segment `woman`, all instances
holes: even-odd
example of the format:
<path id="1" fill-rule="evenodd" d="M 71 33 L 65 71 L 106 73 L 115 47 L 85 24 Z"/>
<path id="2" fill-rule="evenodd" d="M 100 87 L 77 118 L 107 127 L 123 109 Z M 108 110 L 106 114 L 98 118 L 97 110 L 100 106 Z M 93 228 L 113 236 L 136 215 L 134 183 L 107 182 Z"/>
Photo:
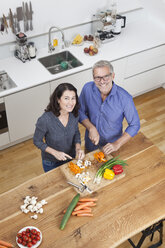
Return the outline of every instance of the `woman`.
<path id="1" fill-rule="evenodd" d="M 55 168 L 69 161 L 75 157 L 79 159 L 84 159 L 84 153 L 81 147 L 80 133 L 78 127 L 78 112 L 79 106 L 77 92 L 76 88 L 71 84 L 67 83 L 63 83 L 58 86 L 50 97 L 50 101 L 43 115 L 38 119 L 33 139 L 35 145 L 41 150 L 43 167 L 44 171 L 46 172 Z"/>

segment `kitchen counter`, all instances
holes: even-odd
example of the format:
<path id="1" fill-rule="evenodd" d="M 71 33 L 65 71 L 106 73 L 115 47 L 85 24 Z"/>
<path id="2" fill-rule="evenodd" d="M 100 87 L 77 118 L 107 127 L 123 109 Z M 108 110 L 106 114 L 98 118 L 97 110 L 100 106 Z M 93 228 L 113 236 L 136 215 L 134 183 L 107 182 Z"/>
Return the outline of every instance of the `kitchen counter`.
<path id="1" fill-rule="evenodd" d="M 35 226 L 41 230 L 43 238 L 40 248 L 70 248 L 68 247 L 76 248 L 85 247 L 89 248 L 93 247 L 100 248 L 114 248 L 141 231 L 162 219 L 165 218 L 165 159 L 165 155 L 148 139 L 141 133 L 140 133 L 133 138 L 117 152 L 112 154 L 114 156 L 120 155 L 120 158 L 126 160 L 128 164 L 125 177 L 113 183 L 94 192 L 92 196 L 99 198 L 97 204 L 93 209 L 94 217 L 77 217 L 71 216 L 63 232 L 59 228 L 63 215 L 63 211 L 76 194 L 75 189 L 67 184 L 64 175 L 59 167 L 49 172 L 32 179 L 13 189 L 0 195 L 0 235 L 1 239 L 10 242 L 15 246 L 15 240 L 17 232 L 22 228 L 26 226 Z M 20 209 L 20 205 L 22 205 L 24 197 L 28 195 L 31 196 L 37 196 L 39 200 L 45 199 L 49 203 L 44 206 L 44 213 L 38 216 L 38 220 L 32 220 L 29 214 L 23 214 Z M 88 160 L 89 153 L 86 157 Z"/>
<path id="2" fill-rule="evenodd" d="M 125 29 L 123 29 L 121 34 L 115 38 L 115 40 L 102 45 L 97 55 L 93 56 L 86 55 L 83 51 L 84 47 L 89 46 L 89 43 L 84 43 L 83 46 L 72 46 L 64 50 L 68 50 L 84 64 L 79 67 L 57 74 L 50 74 L 42 65 L 37 59 L 48 55 L 48 48 L 42 49 L 37 52 L 37 58 L 31 60 L 24 63 L 16 58 L 12 57 L 6 59 L 0 60 L 0 70 L 5 70 L 16 84 L 17 87 L 1 92 L 0 93 L 0 97 L 2 97 L 31 87 L 50 81 L 91 68 L 96 61 L 103 59 L 112 61 L 155 47 L 165 44 L 165 28 L 163 23 L 153 20 L 148 17 L 145 21 L 137 21 L 127 24 Z"/>

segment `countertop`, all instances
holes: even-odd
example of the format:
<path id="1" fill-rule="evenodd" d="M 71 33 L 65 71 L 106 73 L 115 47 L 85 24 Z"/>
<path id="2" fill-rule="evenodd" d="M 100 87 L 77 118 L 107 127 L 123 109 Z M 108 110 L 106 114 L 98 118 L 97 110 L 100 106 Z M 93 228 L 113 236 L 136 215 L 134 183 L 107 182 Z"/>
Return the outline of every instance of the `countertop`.
<path id="1" fill-rule="evenodd" d="M 154 144 L 141 133 L 139 133 L 133 138 L 118 151 L 111 156 L 115 156 L 120 155 L 120 159 L 126 160 L 128 164 L 125 177 L 110 184 L 92 193 L 91 197 L 98 197 L 97 205 L 92 208 L 93 217 L 79 217 L 71 216 L 63 232 L 59 228 L 63 215 L 63 210 L 68 206 L 72 199 L 77 193 L 74 188 L 66 183 L 66 179 L 60 167 L 32 179 L 0 195 L 0 237 L 16 246 L 15 240 L 17 232 L 25 226 L 35 226 L 42 232 L 43 238 L 40 248 L 66 248 L 70 247 L 75 248 L 89 247 L 104 248 L 114 248 L 133 236 L 162 219 L 165 218 L 165 189 L 165 156 Z M 20 207 L 23 203 L 23 199 L 28 195 L 38 197 L 38 201 L 44 199 L 49 203 L 43 207 L 44 211 L 43 214 L 39 215 L 37 220 L 30 219 L 31 213 L 25 214 L 21 212 Z M 87 160 L 90 153 L 85 156 Z"/>
<path id="2" fill-rule="evenodd" d="M 102 59 L 112 61 L 117 60 L 124 57 L 161 45 L 165 43 L 165 26 L 161 22 L 148 18 L 144 21 L 137 21 L 126 24 L 126 28 L 122 29 L 122 33 L 116 36 L 114 40 L 102 45 L 99 49 L 99 53 L 97 55 L 93 56 L 86 55 L 83 51 L 84 47 L 89 46 L 89 43 L 85 43 L 81 46 L 74 46 L 72 45 L 68 48 L 60 51 L 68 50 L 78 59 L 84 64 L 79 67 L 57 74 L 51 74 L 37 59 L 49 55 L 48 48 L 41 49 L 37 53 L 37 57 L 31 60 L 24 63 L 18 59 L 14 57 L 7 58 L 0 61 L 0 71 L 5 70 L 15 83 L 16 83 L 17 87 L 7 90 L 0 92 L 0 97 L 2 97 L 31 87 L 50 81 L 91 68 L 95 62 Z"/>

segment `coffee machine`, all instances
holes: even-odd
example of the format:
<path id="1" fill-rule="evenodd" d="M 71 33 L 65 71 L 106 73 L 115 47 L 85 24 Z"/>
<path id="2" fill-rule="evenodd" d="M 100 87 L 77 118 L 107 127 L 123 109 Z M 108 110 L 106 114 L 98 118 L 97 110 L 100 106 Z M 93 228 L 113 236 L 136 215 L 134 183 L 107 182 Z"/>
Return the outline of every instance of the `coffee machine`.
<path id="1" fill-rule="evenodd" d="M 120 33 L 121 32 L 121 28 L 125 27 L 126 19 L 127 18 L 116 14 L 116 9 L 107 9 L 109 10 L 99 12 L 98 14 L 93 15 L 92 24 L 92 34 L 95 36 L 99 37 L 102 43 L 107 43 L 105 42 L 111 41 L 115 39 L 115 35 Z M 122 21 L 124 21 L 124 25 L 123 26 Z M 122 27 L 120 28 L 119 29 L 119 24 Z"/>
<path id="2" fill-rule="evenodd" d="M 14 55 L 23 62 L 26 62 L 26 60 L 31 60 L 28 47 L 27 40 L 27 36 L 23 33 L 20 33 L 16 34 L 16 49 Z"/>

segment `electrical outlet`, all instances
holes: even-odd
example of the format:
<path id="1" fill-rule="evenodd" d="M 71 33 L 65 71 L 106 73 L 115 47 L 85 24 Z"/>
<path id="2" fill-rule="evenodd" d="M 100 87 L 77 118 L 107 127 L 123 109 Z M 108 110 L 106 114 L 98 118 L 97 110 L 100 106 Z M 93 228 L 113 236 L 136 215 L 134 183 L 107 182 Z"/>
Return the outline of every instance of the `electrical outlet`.
<path id="1" fill-rule="evenodd" d="M 10 49 L 11 52 L 15 51 L 15 45 L 10 45 L 9 49 Z"/>

